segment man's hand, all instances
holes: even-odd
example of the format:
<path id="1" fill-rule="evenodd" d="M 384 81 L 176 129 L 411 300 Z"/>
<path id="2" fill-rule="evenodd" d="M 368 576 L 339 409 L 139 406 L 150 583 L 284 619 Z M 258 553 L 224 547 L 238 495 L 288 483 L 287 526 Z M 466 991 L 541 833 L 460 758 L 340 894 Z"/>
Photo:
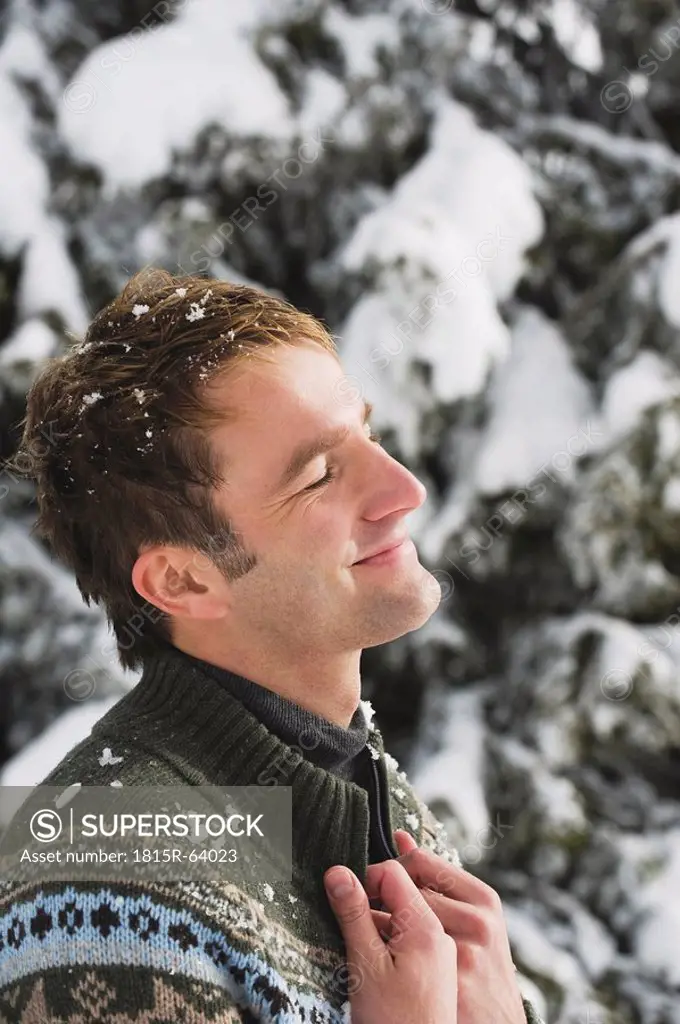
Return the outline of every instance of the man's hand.
<path id="1" fill-rule="evenodd" d="M 337 918 L 346 946 L 347 962 L 343 970 L 343 981 L 350 999 L 352 1024 L 457 1024 L 457 959 L 456 946 L 403 867 L 394 858 L 374 866 L 373 885 L 382 904 L 390 910 L 391 932 L 387 942 L 383 939 L 372 920 L 368 898 L 357 877 L 345 867 L 332 867 L 323 875 L 330 905 Z"/>
<path id="2" fill-rule="evenodd" d="M 495 890 L 463 869 L 452 865 L 430 851 L 419 847 L 407 832 L 398 829 L 394 834 L 400 855 L 398 859 L 440 921 L 446 933 L 455 940 L 457 951 L 458 979 L 458 1024 L 526 1024 L 526 1014 L 517 981 L 500 899 Z M 369 898 L 378 898 L 379 865 L 369 865 L 366 875 L 366 888 Z M 391 932 L 391 914 L 380 910 L 371 910 L 377 929 L 389 936 Z"/>

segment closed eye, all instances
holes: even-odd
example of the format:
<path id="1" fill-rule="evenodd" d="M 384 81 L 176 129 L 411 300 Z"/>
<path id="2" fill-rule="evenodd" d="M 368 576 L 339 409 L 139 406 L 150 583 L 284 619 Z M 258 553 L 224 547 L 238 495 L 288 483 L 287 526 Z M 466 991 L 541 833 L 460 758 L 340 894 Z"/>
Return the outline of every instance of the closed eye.
<path id="1" fill-rule="evenodd" d="M 303 489 L 306 492 L 319 488 L 331 482 L 335 478 L 336 472 L 335 468 L 330 464 L 324 476 L 312 484 Z M 368 436 L 369 440 L 375 443 L 380 443 L 382 439 L 381 435 L 372 432 Z"/>

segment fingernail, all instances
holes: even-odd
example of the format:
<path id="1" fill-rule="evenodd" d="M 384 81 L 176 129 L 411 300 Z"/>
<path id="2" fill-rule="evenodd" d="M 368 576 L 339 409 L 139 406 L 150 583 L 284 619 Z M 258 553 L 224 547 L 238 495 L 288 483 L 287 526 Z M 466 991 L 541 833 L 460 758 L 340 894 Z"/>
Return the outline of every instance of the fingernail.
<path id="1" fill-rule="evenodd" d="M 329 870 L 324 877 L 325 884 L 331 896 L 337 899 L 347 895 L 354 887 L 351 874 L 343 868 L 335 868 Z"/>

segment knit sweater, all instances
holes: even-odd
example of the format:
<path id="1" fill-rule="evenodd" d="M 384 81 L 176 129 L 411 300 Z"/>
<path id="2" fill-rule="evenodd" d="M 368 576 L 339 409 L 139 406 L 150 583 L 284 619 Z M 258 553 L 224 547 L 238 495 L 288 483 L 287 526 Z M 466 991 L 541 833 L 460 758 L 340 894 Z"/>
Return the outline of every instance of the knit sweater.
<path id="1" fill-rule="evenodd" d="M 276 736 L 290 746 L 299 748 L 306 758 L 318 766 L 345 778 L 355 780 L 359 771 L 359 755 L 365 750 L 369 734 L 369 728 L 363 708 L 359 704 L 347 728 L 342 727 L 267 688 L 232 671 L 213 664 L 181 650 L 169 643 L 163 643 L 163 649 L 168 656 L 184 660 L 188 668 L 195 668 L 213 678 Z"/>
<path id="2" fill-rule="evenodd" d="M 373 863 L 398 856 L 391 835 L 385 825 L 388 795 L 368 743 L 370 714 L 367 720 L 364 701 L 358 705 L 348 727 L 343 728 L 241 675 L 184 652 L 170 644 L 164 644 L 165 652 L 174 657 L 184 659 L 188 666 L 212 677 L 234 696 L 268 729 L 287 744 L 300 750 L 309 761 L 324 769 L 356 783 L 367 791 L 369 803 L 369 841 L 368 862 Z"/>
<path id="3" fill-rule="evenodd" d="M 234 786 L 261 785 L 264 776 L 292 789 L 292 880 L 284 883 L 230 882 L 49 882 L 0 882 L 0 1024 L 209 1024 L 346 1024 L 350 1021 L 345 946 L 323 886 L 323 873 L 334 864 L 348 865 L 363 882 L 370 857 L 370 795 L 365 787 L 315 762 L 270 730 L 201 660 L 188 658 L 173 648 L 146 660 L 140 681 L 95 725 L 89 737 L 77 745 L 43 781 L 48 785 L 193 785 Z M 385 857 L 398 854 L 391 839 L 394 828 L 406 829 L 420 844 L 460 867 L 458 853 L 447 844 L 444 830 L 414 792 L 406 776 L 384 748 L 381 732 L 366 721 L 368 754 L 384 798 Z M 533 1008 L 525 1001 L 528 1024 L 543 1024 Z M 106 746 L 122 761 L 100 757 Z"/>

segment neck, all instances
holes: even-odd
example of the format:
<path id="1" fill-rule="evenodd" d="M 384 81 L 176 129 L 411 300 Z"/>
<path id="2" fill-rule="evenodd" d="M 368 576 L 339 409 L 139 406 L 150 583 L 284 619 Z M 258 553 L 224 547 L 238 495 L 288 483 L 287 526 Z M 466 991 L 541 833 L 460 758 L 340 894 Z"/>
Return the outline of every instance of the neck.
<path id="1" fill-rule="evenodd" d="M 313 656 L 306 653 L 297 662 L 275 662 L 264 652 L 255 651 L 247 656 L 232 648 L 227 649 L 215 638 L 198 638 L 177 635 L 171 643 L 179 650 L 248 679 L 309 711 L 347 730 L 359 704 L 361 693 L 360 664 L 361 650 L 345 653 L 334 658 Z"/>

